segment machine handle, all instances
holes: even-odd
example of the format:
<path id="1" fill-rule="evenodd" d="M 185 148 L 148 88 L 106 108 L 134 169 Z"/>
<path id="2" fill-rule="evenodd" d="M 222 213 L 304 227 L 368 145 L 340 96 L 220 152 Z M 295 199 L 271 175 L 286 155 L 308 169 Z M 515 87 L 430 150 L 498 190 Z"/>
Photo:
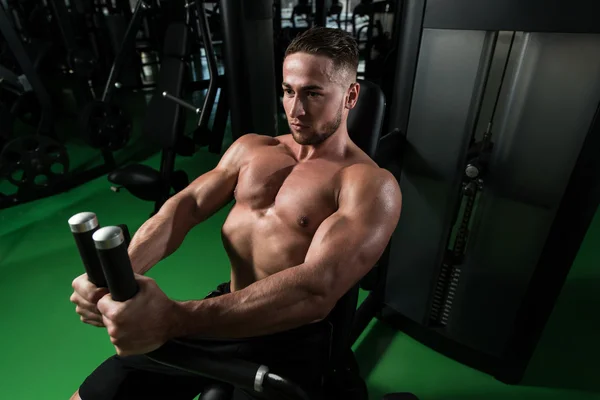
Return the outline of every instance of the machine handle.
<path id="1" fill-rule="evenodd" d="M 89 212 L 82 212 L 72 216 L 68 221 L 71 231 L 78 249 L 87 274 L 89 281 L 98 287 L 107 287 L 106 279 L 96 252 L 96 248 L 92 239 L 93 234 L 100 228 L 96 214 Z"/>
<path id="2" fill-rule="evenodd" d="M 123 302 L 132 298 L 138 292 L 139 288 L 135 279 L 129 256 L 127 250 L 128 244 L 122 229 L 117 226 L 108 226 L 98 230 L 93 234 L 93 238 L 97 253 L 105 276 L 109 291 L 113 300 Z"/>

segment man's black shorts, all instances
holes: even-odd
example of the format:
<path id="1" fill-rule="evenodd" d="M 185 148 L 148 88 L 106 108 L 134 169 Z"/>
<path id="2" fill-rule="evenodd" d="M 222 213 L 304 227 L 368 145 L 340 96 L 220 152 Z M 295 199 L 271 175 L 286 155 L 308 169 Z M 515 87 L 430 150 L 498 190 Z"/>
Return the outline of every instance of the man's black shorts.
<path id="1" fill-rule="evenodd" d="M 328 361 L 330 349 L 331 328 L 328 323 L 322 322 L 271 335 L 238 340 L 210 340 L 194 341 L 194 346 L 220 354 L 233 356 L 268 366 L 270 371 L 301 385 L 313 397 L 317 398 Z M 192 400 L 209 385 L 215 382 L 202 377 L 170 368 L 154 362 L 144 356 L 119 357 L 115 355 L 103 362 L 83 383 L 79 389 L 79 394 L 82 400 L 117 400 L 134 399 L 147 400 L 151 399 Z M 245 392 L 235 389 L 234 400 L 260 399 L 256 394 Z M 221 285 L 207 297 L 215 297 L 229 292 L 229 283 Z"/>

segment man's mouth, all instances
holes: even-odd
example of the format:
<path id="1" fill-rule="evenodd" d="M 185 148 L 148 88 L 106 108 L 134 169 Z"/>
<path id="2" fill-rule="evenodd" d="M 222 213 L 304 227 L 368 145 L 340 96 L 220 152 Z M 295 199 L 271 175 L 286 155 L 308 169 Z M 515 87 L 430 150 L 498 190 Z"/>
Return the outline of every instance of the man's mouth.
<path id="1" fill-rule="evenodd" d="M 300 129 L 308 128 L 309 126 L 303 124 L 297 123 L 290 123 L 290 124 L 293 128 Z"/>

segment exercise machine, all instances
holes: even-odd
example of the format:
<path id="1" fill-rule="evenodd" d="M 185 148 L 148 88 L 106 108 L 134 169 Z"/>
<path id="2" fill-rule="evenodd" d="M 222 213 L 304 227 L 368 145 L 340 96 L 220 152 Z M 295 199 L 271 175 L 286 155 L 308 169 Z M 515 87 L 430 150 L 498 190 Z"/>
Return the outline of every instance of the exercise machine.
<path id="1" fill-rule="evenodd" d="M 519 383 L 600 200 L 600 110 L 600 31 L 597 2 L 580 0 L 566 4 L 556 1 L 528 1 L 526 6 L 520 1 L 440 1 L 405 0 L 401 9 L 401 30 L 387 130 L 399 129 L 407 139 L 402 154 L 396 154 L 393 169 L 403 191 L 403 215 L 393 236 L 385 263 L 388 269 L 359 314 L 363 324 L 375 316 L 443 354 L 508 383 Z"/>
<path id="2" fill-rule="evenodd" d="M 79 119 L 81 133 L 89 145 L 102 151 L 105 158 L 112 157 L 111 152 L 121 149 L 126 145 L 130 138 L 132 122 L 130 118 L 121 107 L 113 101 L 116 92 L 124 87 L 124 80 L 129 80 L 126 66 L 134 60 L 136 38 L 142 25 L 144 15 L 150 7 L 144 0 L 138 0 L 136 4 L 124 34 L 112 40 L 120 44 L 114 46 L 118 48 L 101 96 L 85 105 Z"/>
<path id="3" fill-rule="evenodd" d="M 6 42 L 6 50 L 10 55 L 4 54 L 3 60 L 11 59 L 15 61 L 11 66 L 14 70 L 5 67 L 1 68 L 3 79 L 1 85 L 4 95 L 10 93 L 14 100 L 7 111 L 8 103 L 3 105 L 3 114 L 8 120 L 3 121 L 2 146 L 0 150 L 0 177 L 8 183 L 0 198 L 0 209 L 11 207 L 67 190 L 107 172 L 113 161 L 109 160 L 103 165 L 76 175 L 70 169 L 69 155 L 65 146 L 59 141 L 54 128 L 55 110 L 52 97 L 46 87 L 42 75 L 41 67 L 47 60 L 52 45 L 42 38 L 32 38 L 19 26 L 18 19 L 12 18 L 4 7 L 0 5 L 0 30 Z M 29 121 L 35 125 L 35 131 L 30 134 L 14 135 L 12 131 L 12 121 L 21 116 L 29 110 Z M 9 96 L 3 96 L 4 100 Z"/>

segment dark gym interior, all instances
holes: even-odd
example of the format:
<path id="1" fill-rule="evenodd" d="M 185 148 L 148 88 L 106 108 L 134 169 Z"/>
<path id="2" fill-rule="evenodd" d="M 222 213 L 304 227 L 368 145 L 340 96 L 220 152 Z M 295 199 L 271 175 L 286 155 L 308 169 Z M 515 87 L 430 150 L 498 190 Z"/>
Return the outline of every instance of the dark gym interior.
<path id="1" fill-rule="evenodd" d="M 72 279 L 83 272 L 81 239 L 66 222 L 78 212 L 93 212 L 103 225 L 119 226 L 131 235 L 172 196 L 215 166 L 231 144 L 247 132 L 275 136 L 290 132 L 282 102 L 282 68 L 286 46 L 299 34 L 316 25 L 345 30 L 357 40 L 360 56 L 358 74 L 365 96 L 349 118 L 349 135 L 379 166 L 392 172 L 403 192 L 402 216 L 382 257 L 360 283 L 339 302 L 342 335 L 336 340 L 340 357 L 329 392 L 332 399 L 419 399 L 423 400 L 518 399 L 600 399 L 600 346 L 597 342 L 600 277 L 600 156 L 600 4 L 592 0 L 454 0 L 0 0 L 0 347 L 2 351 L 0 399 L 68 399 L 91 370 L 115 351 L 103 330 L 81 324 L 69 300 Z M 219 233 L 230 205 L 190 232 L 179 250 L 148 273 L 171 298 L 198 299 L 229 278 L 228 261 Z M 169 354 L 157 352 L 156 357 L 237 386 L 254 377 L 255 369 L 227 360 L 202 361 L 202 354 L 174 348 Z M 265 399 L 305 399 L 286 381 L 265 388 Z"/>

